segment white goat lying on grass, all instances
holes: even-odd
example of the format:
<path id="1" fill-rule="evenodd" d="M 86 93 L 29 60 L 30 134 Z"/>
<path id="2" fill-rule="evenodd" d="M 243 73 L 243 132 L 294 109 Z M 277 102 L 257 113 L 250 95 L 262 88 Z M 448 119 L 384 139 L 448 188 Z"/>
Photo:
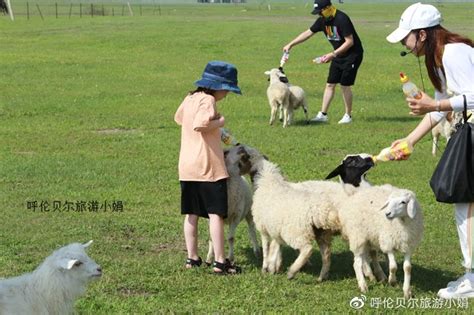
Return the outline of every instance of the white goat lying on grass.
<path id="1" fill-rule="evenodd" d="M 16 314 L 20 315 L 41 314 L 69 314 L 73 313 L 74 302 L 85 292 L 88 282 L 102 275 L 102 269 L 86 254 L 85 249 L 93 242 L 91 241 L 85 244 L 74 243 L 61 248 L 53 252 L 53 254 L 46 258 L 44 262 L 31 273 L 8 279 L 0 280 L 0 314 Z"/>

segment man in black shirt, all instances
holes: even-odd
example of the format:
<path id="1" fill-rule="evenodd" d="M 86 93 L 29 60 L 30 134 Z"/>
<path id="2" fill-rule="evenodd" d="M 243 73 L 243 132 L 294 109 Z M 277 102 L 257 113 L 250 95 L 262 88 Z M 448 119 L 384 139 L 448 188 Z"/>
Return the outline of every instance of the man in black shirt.
<path id="1" fill-rule="evenodd" d="M 318 32 L 323 32 L 333 47 L 333 52 L 321 56 L 321 62 L 326 63 L 331 62 L 326 87 L 324 93 L 321 111 L 311 120 L 317 122 L 327 122 L 328 118 L 327 111 L 333 98 L 336 85 L 340 83 L 345 107 L 345 114 L 339 122 L 339 124 L 351 123 L 352 119 L 351 115 L 352 109 L 352 91 L 351 86 L 354 85 L 357 72 L 363 58 L 363 48 L 361 42 L 349 17 L 343 12 L 337 9 L 332 5 L 330 0 L 315 0 L 312 14 L 319 15 L 318 19 L 315 22 L 309 29 L 303 32 L 285 46 L 283 48 L 284 51 L 289 51 L 292 47 L 305 41 Z"/>

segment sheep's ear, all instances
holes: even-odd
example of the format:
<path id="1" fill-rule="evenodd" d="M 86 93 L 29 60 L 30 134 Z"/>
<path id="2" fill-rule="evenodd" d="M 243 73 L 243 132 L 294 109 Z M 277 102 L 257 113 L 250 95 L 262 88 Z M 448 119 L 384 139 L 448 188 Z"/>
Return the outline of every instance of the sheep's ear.
<path id="1" fill-rule="evenodd" d="M 76 259 L 63 258 L 58 261 L 58 266 L 63 269 L 67 270 L 71 270 L 78 260 Z"/>
<path id="2" fill-rule="evenodd" d="M 93 242 L 93 240 L 91 240 L 88 242 L 81 245 L 85 248 L 88 248 Z"/>
<path id="3" fill-rule="evenodd" d="M 269 71 L 265 71 L 264 74 L 268 76 L 269 76 L 271 72 Z"/>
<path id="4" fill-rule="evenodd" d="M 325 179 L 330 179 L 334 177 L 342 174 L 343 166 L 341 163 L 337 168 L 332 171 L 329 175 L 327 175 Z"/>
<path id="5" fill-rule="evenodd" d="M 420 210 L 420 206 L 416 199 L 412 196 L 411 196 L 407 206 L 407 212 L 408 216 L 412 219 L 414 219 L 415 216 L 417 211 Z"/>
<path id="6" fill-rule="evenodd" d="M 389 200 L 387 200 L 383 206 L 379 209 L 380 211 L 386 208 L 389 204 Z"/>

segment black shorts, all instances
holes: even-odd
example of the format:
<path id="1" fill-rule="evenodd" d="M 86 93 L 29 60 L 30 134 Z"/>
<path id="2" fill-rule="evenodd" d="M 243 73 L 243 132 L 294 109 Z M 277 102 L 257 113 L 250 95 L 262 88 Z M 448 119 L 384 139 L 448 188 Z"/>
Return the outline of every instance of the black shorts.
<path id="1" fill-rule="evenodd" d="M 337 59 L 339 58 L 334 59 L 331 63 L 328 76 L 327 83 L 334 84 L 339 83 L 344 86 L 350 86 L 354 85 L 358 69 L 361 63 L 363 58 L 362 54 L 359 55 L 351 56 L 344 58 Z"/>
<path id="2" fill-rule="evenodd" d="M 216 214 L 224 218 L 227 217 L 228 210 L 227 191 L 227 179 L 223 179 L 216 182 L 180 181 L 181 187 L 181 214 L 192 214 L 200 216 L 200 217 L 209 218 L 208 214 Z"/>

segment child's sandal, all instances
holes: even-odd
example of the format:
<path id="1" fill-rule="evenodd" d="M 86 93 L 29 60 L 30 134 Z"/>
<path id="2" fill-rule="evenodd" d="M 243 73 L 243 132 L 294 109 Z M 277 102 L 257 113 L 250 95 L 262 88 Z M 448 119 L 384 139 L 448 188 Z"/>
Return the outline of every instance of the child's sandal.
<path id="1" fill-rule="evenodd" d="M 215 275 L 223 275 L 234 274 L 238 274 L 242 272 L 241 267 L 238 266 L 231 263 L 227 258 L 224 264 L 216 261 L 214 261 L 213 266 Z M 214 269 L 217 269 L 221 271 L 217 271 Z"/>
<path id="2" fill-rule="evenodd" d="M 202 263 L 202 261 L 201 257 L 197 257 L 199 258 L 196 260 L 189 258 L 186 259 L 186 264 L 185 264 L 187 269 L 195 268 L 196 267 L 200 267 Z"/>

